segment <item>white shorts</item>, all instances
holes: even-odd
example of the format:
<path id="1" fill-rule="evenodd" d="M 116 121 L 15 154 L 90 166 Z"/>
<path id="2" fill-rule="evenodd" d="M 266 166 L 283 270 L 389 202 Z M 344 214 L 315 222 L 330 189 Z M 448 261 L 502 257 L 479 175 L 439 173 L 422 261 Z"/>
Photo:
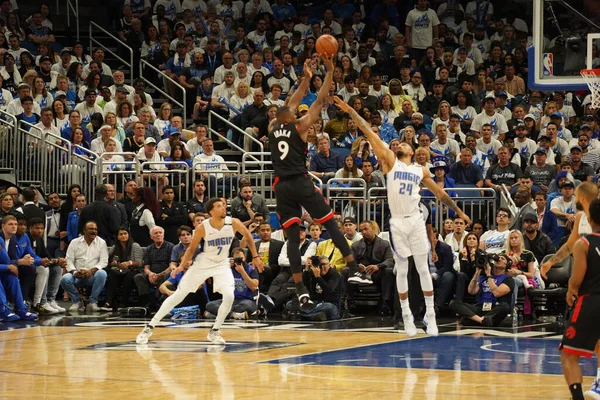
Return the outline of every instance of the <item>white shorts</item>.
<path id="1" fill-rule="evenodd" d="M 231 292 L 233 293 L 235 288 L 235 284 L 232 272 L 228 258 L 225 263 L 207 269 L 199 266 L 203 264 L 200 256 L 192 265 L 185 273 L 179 284 L 178 288 L 188 293 L 196 292 L 201 284 L 205 282 L 209 278 L 213 277 L 213 291 L 222 293 Z"/>
<path id="2" fill-rule="evenodd" d="M 402 258 L 407 258 L 413 255 L 424 255 L 429 253 L 430 249 L 430 244 L 427 236 L 426 227 L 422 214 L 419 213 L 407 218 L 390 218 L 390 235 L 394 251 Z"/>

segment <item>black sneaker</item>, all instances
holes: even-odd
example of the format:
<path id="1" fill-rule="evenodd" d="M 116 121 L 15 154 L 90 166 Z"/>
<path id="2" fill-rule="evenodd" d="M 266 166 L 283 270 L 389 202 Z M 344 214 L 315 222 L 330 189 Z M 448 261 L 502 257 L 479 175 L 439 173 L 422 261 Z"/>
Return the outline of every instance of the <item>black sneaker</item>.
<path id="1" fill-rule="evenodd" d="M 275 303 L 273 301 L 271 297 L 263 293 L 259 293 L 257 301 L 258 305 L 267 311 L 271 311 L 275 307 Z"/>
<path id="2" fill-rule="evenodd" d="M 313 303 L 308 293 L 304 293 L 300 295 L 299 295 L 298 299 L 300 304 L 300 308 L 304 310 L 308 310 L 312 308 L 313 307 Z"/>
<path id="3" fill-rule="evenodd" d="M 327 317 L 326 313 L 322 312 L 318 312 L 314 317 L 314 321 L 318 322 L 322 322 L 327 321 Z"/>
<path id="4" fill-rule="evenodd" d="M 373 284 L 372 280 L 370 276 L 364 273 L 358 272 L 357 271 L 354 275 L 348 278 L 348 283 L 355 284 Z"/>

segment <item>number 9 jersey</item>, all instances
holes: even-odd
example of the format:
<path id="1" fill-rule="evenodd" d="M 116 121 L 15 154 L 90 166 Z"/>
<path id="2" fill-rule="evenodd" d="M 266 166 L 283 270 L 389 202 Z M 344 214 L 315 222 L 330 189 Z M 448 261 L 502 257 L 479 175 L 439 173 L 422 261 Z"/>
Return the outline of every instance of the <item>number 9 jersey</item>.
<path id="1" fill-rule="evenodd" d="M 420 186 L 423 176 L 422 166 L 413 164 L 408 165 L 396 159 L 393 167 L 387 174 L 387 192 L 390 212 L 392 218 L 399 218 L 419 214 L 420 210 L 419 205 L 421 197 L 419 193 L 421 188 Z"/>
<path id="2" fill-rule="evenodd" d="M 295 123 L 277 124 L 270 133 L 268 138 L 274 171 L 276 177 L 284 177 L 298 175 L 307 174 L 306 160 L 307 148 L 307 143 L 303 141 L 299 134 Z"/>

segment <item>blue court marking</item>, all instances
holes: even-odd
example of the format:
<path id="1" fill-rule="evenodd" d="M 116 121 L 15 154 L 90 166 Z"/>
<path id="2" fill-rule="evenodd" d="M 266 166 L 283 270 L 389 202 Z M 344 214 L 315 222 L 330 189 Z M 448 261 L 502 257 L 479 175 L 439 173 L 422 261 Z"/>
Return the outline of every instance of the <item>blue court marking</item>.
<path id="1" fill-rule="evenodd" d="M 439 337 L 429 337 L 370 345 L 293 357 L 282 358 L 264 362 L 271 364 L 310 364 L 317 365 L 392 368 L 404 368 L 468 371 L 524 373 L 562 375 L 562 368 L 560 363 L 559 340 L 543 339 L 490 337 L 481 338 L 469 337 L 441 336 Z M 584 376 L 596 376 L 597 360 L 581 358 L 580 362 Z"/>

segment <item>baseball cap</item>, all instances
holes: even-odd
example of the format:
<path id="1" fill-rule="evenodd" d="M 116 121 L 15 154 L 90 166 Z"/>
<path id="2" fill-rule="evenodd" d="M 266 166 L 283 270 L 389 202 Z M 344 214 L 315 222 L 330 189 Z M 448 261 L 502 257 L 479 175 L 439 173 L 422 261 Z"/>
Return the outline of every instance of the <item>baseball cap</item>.
<path id="1" fill-rule="evenodd" d="M 538 142 L 542 140 L 543 139 L 550 141 L 551 140 L 549 136 L 548 135 L 544 133 L 545 134 L 540 134 L 538 137 Z"/>
<path id="2" fill-rule="evenodd" d="M 144 143 L 145 145 L 152 144 L 156 145 L 156 141 L 153 137 L 149 137 L 145 139 Z"/>
<path id="3" fill-rule="evenodd" d="M 46 61 L 52 62 L 51 61 L 50 57 L 46 56 L 44 56 L 40 58 L 39 63 L 40 64 Z"/>
<path id="4" fill-rule="evenodd" d="M 545 148 L 539 147 L 538 148 L 534 153 L 535 154 L 542 154 L 546 155 L 547 153 Z"/>
<path id="5" fill-rule="evenodd" d="M 580 126 L 580 130 L 582 130 L 587 129 L 592 130 L 592 127 L 588 124 L 583 124 Z"/>
<path id="6" fill-rule="evenodd" d="M 67 53 L 71 54 L 72 53 L 72 49 L 69 47 L 65 47 L 61 50 L 60 55 L 64 55 L 62 54 Z"/>
<path id="7" fill-rule="evenodd" d="M 84 97 L 86 97 L 90 95 L 92 95 L 96 96 L 96 91 L 92 89 L 89 89 L 85 91 Z"/>
<path id="8" fill-rule="evenodd" d="M 309 109 L 308 105 L 304 104 L 302 104 L 298 107 L 297 111 L 300 112 L 304 111 L 308 111 Z"/>
<path id="9" fill-rule="evenodd" d="M 226 76 L 230 75 L 235 76 L 233 72 L 231 71 L 226 71 L 224 75 L 225 76 Z"/>
<path id="10" fill-rule="evenodd" d="M 287 18 L 286 16 L 283 20 L 283 23 L 288 23 L 293 22 L 293 18 L 289 16 Z"/>
<path id="11" fill-rule="evenodd" d="M 356 224 L 356 219 L 353 217 L 346 217 L 345 219 L 344 217 L 343 224 L 349 223 L 357 225 Z"/>
<path id="12" fill-rule="evenodd" d="M 486 102 L 491 101 L 495 102 L 495 98 L 492 94 L 491 96 L 488 96 L 484 98 L 484 103 Z"/>
<path id="13" fill-rule="evenodd" d="M 535 120 L 535 117 L 531 114 L 527 114 L 523 119 L 523 121 L 527 119 L 530 119 Z"/>
<path id="14" fill-rule="evenodd" d="M 533 221 L 538 222 L 538 218 L 536 214 L 532 212 L 528 212 L 524 214 L 522 220 L 525 221 Z"/>
<path id="15" fill-rule="evenodd" d="M 573 145 L 572 147 L 571 145 L 570 152 L 577 151 L 582 152 L 582 148 L 578 145 Z"/>
<path id="16" fill-rule="evenodd" d="M 523 120 L 519 119 L 517 119 L 517 123 L 515 127 L 516 128 L 525 128 L 526 130 L 526 126 Z"/>
<path id="17" fill-rule="evenodd" d="M 595 121 L 595 117 L 593 115 L 589 114 L 587 116 L 586 114 L 583 118 L 584 121 Z"/>
<path id="18" fill-rule="evenodd" d="M 177 128 L 171 127 L 169 129 L 169 136 L 176 135 L 181 135 L 181 133 Z"/>
<path id="19" fill-rule="evenodd" d="M 563 188 L 569 186 L 574 188 L 574 182 L 570 181 L 571 180 L 566 180 L 565 183 L 564 181 L 560 187 L 561 188 Z"/>
<path id="20" fill-rule="evenodd" d="M 550 118 L 561 118 L 562 120 L 562 116 L 561 114 L 557 112 L 554 112 L 550 114 Z"/>
<path id="21" fill-rule="evenodd" d="M 118 87 L 117 89 L 116 87 L 116 92 L 119 93 L 129 94 L 129 91 L 124 87 Z"/>
<path id="22" fill-rule="evenodd" d="M 55 92 L 54 97 L 55 99 L 59 97 L 64 96 L 66 97 L 66 93 L 63 91 L 60 90 Z"/>
<path id="23" fill-rule="evenodd" d="M 505 91 L 501 91 L 497 93 L 497 96 L 502 96 L 508 98 L 508 94 Z"/>
<path id="24" fill-rule="evenodd" d="M 483 24 L 479 24 L 477 25 L 476 25 L 475 29 L 478 30 L 486 30 L 486 26 Z"/>
<path id="25" fill-rule="evenodd" d="M 112 131 L 112 127 L 109 125 L 103 125 L 102 127 L 101 125 L 100 131 L 104 130 L 105 129 L 111 129 Z"/>

